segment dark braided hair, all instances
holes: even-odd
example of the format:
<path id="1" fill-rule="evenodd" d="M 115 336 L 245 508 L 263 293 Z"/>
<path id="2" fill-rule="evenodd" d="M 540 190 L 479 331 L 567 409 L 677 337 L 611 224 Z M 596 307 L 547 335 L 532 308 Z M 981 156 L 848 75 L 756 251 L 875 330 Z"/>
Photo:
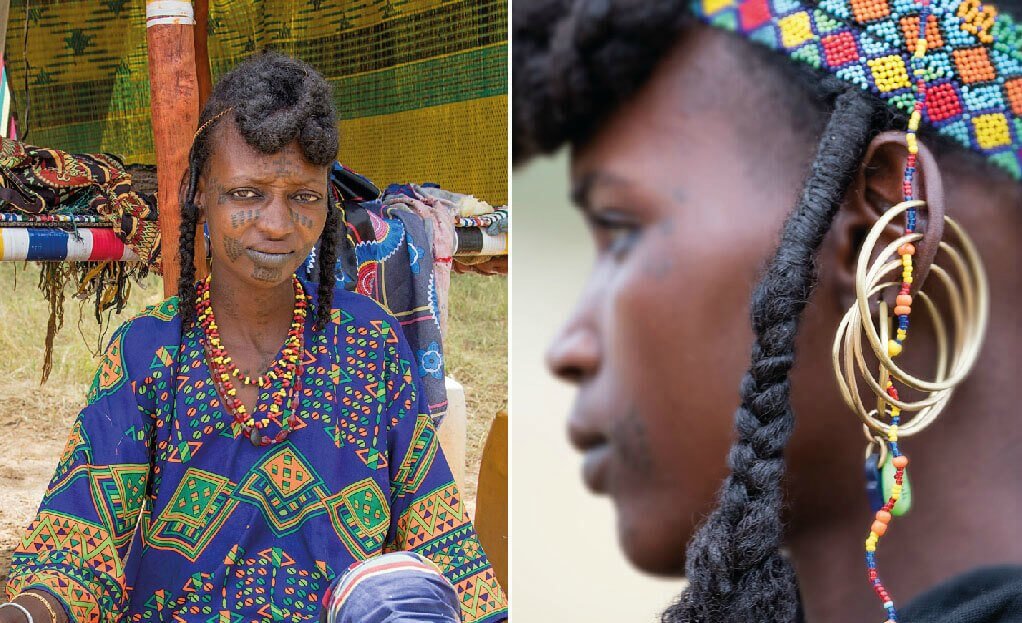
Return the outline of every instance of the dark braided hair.
<path id="1" fill-rule="evenodd" d="M 816 279 L 814 259 L 859 165 L 868 143 L 876 133 L 876 108 L 863 91 L 843 86 L 837 79 L 827 78 L 832 87 L 841 89 L 796 207 L 784 225 L 775 255 L 753 293 L 750 313 L 755 334 L 750 367 L 740 384 L 741 403 L 734 415 L 737 437 L 728 454 L 730 473 L 718 495 L 718 505 L 697 532 L 687 548 L 686 569 L 689 586 L 679 601 L 662 616 L 665 623 L 697 621 L 794 622 L 799 601 L 794 570 L 780 552 L 783 532 L 780 513 L 782 505 L 783 450 L 794 428 L 794 416 L 789 399 L 789 373 L 793 365 L 798 324 Z"/>
<path id="2" fill-rule="evenodd" d="M 752 295 L 751 318 L 755 336 L 750 366 L 740 385 L 741 403 L 735 414 L 736 439 L 727 457 L 730 473 L 718 493 L 718 505 L 694 535 L 686 551 L 687 588 L 662 616 L 663 623 L 791 623 L 801 618 L 795 570 L 782 554 L 783 450 L 794 428 L 789 375 L 794 362 L 797 327 L 817 278 L 814 260 L 870 141 L 881 131 L 905 126 L 906 119 L 872 95 L 763 47 L 736 39 L 736 45 L 747 45 L 749 61 L 766 66 L 776 86 L 775 92 L 799 111 L 807 132 L 822 132 L 819 144 L 798 201 L 783 227 L 778 248 Z M 649 78 L 660 59 L 695 22 L 685 1 L 636 2 L 632 0 L 536 0 L 513 5 L 513 160 L 517 165 L 540 153 L 550 153 L 565 143 L 584 144 L 604 121 Z M 921 133 L 937 151 L 960 147 L 925 129 Z M 1005 0 L 1000 7 L 1016 14 L 1019 0 Z M 987 168 L 978 156 L 970 161 Z"/>
<path id="3" fill-rule="evenodd" d="M 194 322 L 196 289 L 194 258 L 194 245 L 200 208 L 194 203 L 199 179 L 204 172 L 218 135 L 217 130 L 225 120 L 233 121 L 244 140 L 262 153 L 274 154 L 296 139 L 306 160 L 315 165 L 330 165 L 336 157 L 339 139 L 330 86 L 322 76 L 306 63 L 274 52 L 263 52 L 251 57 L 223 76 L 215 86 L 200 115 L 200 128 L 208 123 L 195 139 L 190 151 L 188 168 L 181 189 L 180 265 L 181 271 L 178 290 L 184 331 Z M 326 222 L 320 241 L 318 292 L 315 327 L 325 327 L 330 319 L 335 278 L 336 249 L 340 234 L 341 217 L 329 191 Z"/>

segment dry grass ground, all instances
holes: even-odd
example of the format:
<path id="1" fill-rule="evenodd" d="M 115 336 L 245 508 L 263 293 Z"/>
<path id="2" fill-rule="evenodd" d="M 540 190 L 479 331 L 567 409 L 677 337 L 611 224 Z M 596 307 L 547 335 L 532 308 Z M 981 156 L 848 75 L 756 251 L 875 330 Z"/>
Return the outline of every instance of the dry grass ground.
<path id="1" fill-rule="evenodd" d="M 37 266 L 0 261 L 0 580 L 5 579 L 11 550 L 35 512 L 66 440 L 73 418 L 84 403 L 85 393 L 95 369 L 97 345 L 106 340 L 88 309 L 72 299 L 65 305 L 65 326 L 55 342 L 53 371 L 46 385 L 39 385 L 48 307 L 37 287 Z M 448 373 L 465 385 L 468 408 L 468 433 L 466 498 L 471 506 L 475 496 L 480 455 L 492 417 L 507 405 L 507 278 L 456 274 L 452 280 L 450 332 L 448 339 Z M 129 308 L 113 320 L 112 327 L 162 298 L 161 282 L 153 280 L 145 288 L 132 291 Z"/>

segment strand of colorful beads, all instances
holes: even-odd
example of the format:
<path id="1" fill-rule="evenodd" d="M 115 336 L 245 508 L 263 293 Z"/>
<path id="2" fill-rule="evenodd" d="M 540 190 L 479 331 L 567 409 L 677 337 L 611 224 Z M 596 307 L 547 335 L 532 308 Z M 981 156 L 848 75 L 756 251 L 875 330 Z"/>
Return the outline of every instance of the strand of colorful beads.
<path id="1" fill-rule="evenodd" d="M 249 385 L 257 383 L 260 388 L 271 387 L 275 381 L 280 385 L 272 394 L 269 404 L 257 403 L 255 413 L 249 414 L 231 380 L 232 376 L 240 377 L 223 345 L 210 303 L 209 278 L 198 284 L 196 308 L 199 324 L 204 330 L 207 354 L 212 377 L 225 401 L 225 405 L 244 436 L 257 446 L 266 446 L 283 441 L 298 422 L 296 407 L 297 397 L 300 393 L 300 365 L 304 344 L 304 326 L 307 313 L 307 298 L 299 279 L 294 279 L 295 302 L 292 322 L 280 356 L 267 373 L 256 382 L 242 378 L 242 382 Z M 278 422 L 282 430 L 270 438 L 262 433 L 271 421 Z M 288 400 L 289 394 L 293 394 L 296 400 Z M 256 419 L 255 415 L 265 415 L 260 419 Z"/>
<path id="2" fill-rule="evenodd" d="M 898 619 L 894 602 L 879 577 L 876 562 L 876 547 L 879 540 L 886 532 L 892 517 L 892 511 L 902 495 L 905 470 L 909 461 L 900 451 L 898 443 L 898 429 L 900 422 L 900 408 L 891 404 L 890 409 L 891 422 L 887 431 L 887 440 L 892 464 L 895 468 L 894 481 L 889 497 L 881 509 L 876 512 L 875 518 L 865 543 L 868 577 L 888 616 L 886 623 L 896 623 Z M 913 52 L 912 65 L 916 80 L 917 98 L 909 120 L 906 136 L 908 151 L 903 183 L 903 194 L 906 201 L 915 199 L 914 180 L 918 155 L 917 134 L 926 102 L 927 93 L 924 60 L 927 49 L 927 30 L 929 15 L 929 0 L 922 0 L 916 45 Z M 893 358 L 900 354 L 907 336 L 912 300 L 913 267 L 912 258 L 916 251 L 914 245 L 906 242 L 897 249 L 902 262 L 902 282 L 896 300 L 894 313 L 898 320 L 895 338 L 888 341 L 888 355 Z M 915 207 L 911 207 L 906 212 L 905 234 L 915 232 L 917 215 Z M 892 382 L 888 381 L 885 390 L 894 401 L 899 401 L 899 394 Z"/>

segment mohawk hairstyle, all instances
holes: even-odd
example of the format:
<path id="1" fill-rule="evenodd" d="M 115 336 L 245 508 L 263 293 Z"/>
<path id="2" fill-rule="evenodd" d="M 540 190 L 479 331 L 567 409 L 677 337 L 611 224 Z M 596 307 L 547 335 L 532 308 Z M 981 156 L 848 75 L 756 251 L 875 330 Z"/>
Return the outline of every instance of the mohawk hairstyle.
<path id="1" fill-rule="evenodd" d="M 181 273 L 179 283 L 180 310 L 184 330 L 195 321 L 195 285 L 194 246 L 199 210 L 194 202 L 199 178 L 203 174 L 218 137 L 217 129 L 226 121 L 233 121 L 246 142 L 264 154 L 277 153 L 290 143 L 297 140 L 305 158 L 314 165 L 330 165 L 337 156 L 339 138 L 330 84 L 307 63 L 273 52 L 262 52 L 247 59 L 222 77 L 215 86 L 200 115 L 199 126 L 202 130 L 196 137 L 190 150 L 188 169 L 181 188 L 182 219 L 180 231 L 180 251 Z M 327 219 L 320 241 L 318 300 L 315 323 L 319 329 L 330 321 L 337 247 L 340 237 L 341 217 L 332 194 L 328 192 Z"/>

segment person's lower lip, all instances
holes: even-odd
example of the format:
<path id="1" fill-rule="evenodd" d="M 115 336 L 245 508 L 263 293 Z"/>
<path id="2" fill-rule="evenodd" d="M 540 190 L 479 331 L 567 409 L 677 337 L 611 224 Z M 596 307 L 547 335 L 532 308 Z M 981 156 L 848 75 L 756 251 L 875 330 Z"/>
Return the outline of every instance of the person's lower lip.
<path id="1" fill-rule="evenodd" d="M 582 469 L 583 481 L 592 492 L 597 494 L 606 492 L 608 485 L 608 476 L 611 454 L 611 448 L 608 443 L 586 450 L 583 460 Z"/>
<path id="2" fill-rule="evenodd" d="M 262 266 L 271 267 L 281 267 L 285 265 L 290 261 L 294 254 L 293 252 L 283 253 L 268 253 L 251 249 L 246 249 L 245 251 L 249 258 L 255 263 Z"/>

